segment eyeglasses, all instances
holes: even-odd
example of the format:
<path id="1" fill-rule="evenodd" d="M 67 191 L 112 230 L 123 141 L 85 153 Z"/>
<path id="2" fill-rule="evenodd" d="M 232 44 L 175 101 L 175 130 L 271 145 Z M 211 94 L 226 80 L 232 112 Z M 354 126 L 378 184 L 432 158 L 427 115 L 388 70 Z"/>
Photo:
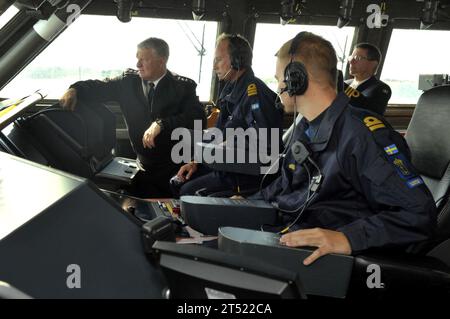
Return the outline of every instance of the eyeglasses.
<path id="1" fill-rule="evenodd" d="M 350 62 L 354 60 L 358 62 L 362 60 L 368 60 L 368 61 L 372 60 L 367 57 L 358 55 L 352 55 L 347 57 L 348 62 Z"/>

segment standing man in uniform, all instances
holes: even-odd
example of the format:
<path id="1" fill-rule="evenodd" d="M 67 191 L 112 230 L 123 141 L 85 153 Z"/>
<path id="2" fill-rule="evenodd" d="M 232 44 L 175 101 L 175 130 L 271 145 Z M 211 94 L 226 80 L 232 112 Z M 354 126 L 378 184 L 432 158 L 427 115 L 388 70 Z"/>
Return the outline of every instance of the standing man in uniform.
<path id="1" fill-rule="evenodd" d="M 222 89 L 217 102 L 220 109 L 220 114 L 216 124 L 217 128 L 221 130 L 225 136 L 225 130 L 229 128 L 241 128 L 245 130 L 249 128 L 267 128 L 269 132 L 273 128 L 279 129 L 279 145 L 281 145 L 281 134 L 283 111 L 275 106 L 276 94 L 267 87 L 264 82 L 255 76 L 251 67 L 252 61 L 252 50 L 248 41 L 243 37 L 239 35 L 222 34 L 217 38 L 214 63 L 214 70 L 222 84 Z M 180 195 L 194 195 L 199 189 L 207 189 L 209 193 L 229 190 L 239 194 L 240 189 L 258 188 L 262 176 L 253 176 L 244 174 L 213 171 L 192 161 L 181 167 L 177 175 L 180 180 L 186 183 L 181 187 Z M 267 142 L 271 141 L 271 137 L 267 135 Z M 279 149 L 272 151 L 278 154 Z"/>
<path id="2" fill-rule="evenodd" d="M 193 80 L 174 74 L 167 70 L 167 63 L 169 56 L 169 47 L 164 40 L 157 38 L 149 38 L 139 44 L 137 48 L 137 65 L 138 71 L 128 70 L 121 76 L 113 79 L 80 81 L 72 85 L 60 100 L 61 106 L 67 109 L 73 110 L 78 100 L 94 102 L 100 102 L 115 101 L 119 102 L 127 125 L 131 143 L 137 155 L 138 163 L 141 169 L 135 179 L 135 188 L 133 194 L 142 197 L 170 197 L 171 193 L 169 184 L 170 178 L 179 170 L 179 165 L 173 163 L 171 159 L 171 149 L 174 144 L 171 140 L 171 133 L 175 128 L 182 127 L 193 129 L 195 119 L 206 120 L 203 108 L 196 94 L 196 84 Z"/>
<path id="3" fill-rule="evenodd" d="M 353 106 L 364 108 L 374 112 L 380 115 L 384 115 L 389 100 L 391 96 L 391 89 L 387 84 L 377 79 L 375 76 L 382 57 L 380 50 L 372 44 L 366 43 L 361 43 L 356 45 L 351 56 L 348 58 L 349 64 L 349 73 L 354 78 L 344 82 L 344 91 L 350 98 L 350 104 Z"/>
<path id="4" fill-rule="evenodd" d="M 304 116 L 295 131 L 292 143 L 282 165 L 280 176 L 253 198 L 262 198 L 275 205 L 284 213 L 285 221 L 283 225 L 281 243 L 291 247 L 312 246 L 318 248 L 303 262 L 307 266 L 321 256 L 331 253 L 350 254 L 376 247 L 390 247 L 403 248 L 413 243 L 424 240 L 433 234 L 436 226 L 436 208 L 432 196 L 410 161 L 410 153 L 405 140 L 387 124 L 383 118 L 362 108 L 356 108 L 349 105 L 349 98 L 343 93 L 338 94 L 336 88 L 336 54 L 330 42 L 312 33 L 302 32 L 282 46 L 277 54 L 276 76 L 282 100 L 286 110 L 296 109 Z"/>

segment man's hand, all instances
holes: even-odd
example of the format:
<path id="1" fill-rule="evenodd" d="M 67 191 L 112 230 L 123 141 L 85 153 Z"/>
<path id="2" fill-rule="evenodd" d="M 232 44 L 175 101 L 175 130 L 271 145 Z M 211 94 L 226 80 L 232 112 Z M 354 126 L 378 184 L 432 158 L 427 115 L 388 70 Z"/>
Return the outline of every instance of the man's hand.
<path id="1" fill-rule="evenodd" d="M 59 102 L 62 108 L 68 110 L 73 111 L 75 108 L 77 101 L 77 93 L 75 89 L 70 87 L 60 99 Z"/>
<path id="2" fill-rule="evenodd" d="M 179 170 L 177 174 L 177 176 L 185 182 L 185 181 L 190 179 L 192 175 L 196 172 L 198 168 L 198 164 L 194 162 L 190 162 L 190 163 L 183 165 Z"/>
<path id="3" fill-rule="evenodd" d="M 346 236 L 341 232 L 340 232 L 318 228 L 308 229 L 295 231 L 284 235 L 280 238 L 280 243 L 292 247 L 308 246 L 319 247 L 314 252 L 303 261 L 303 265 L 307 266 L 314 262 L 317 259 L 327 254 L 334 253 L 343 254 L 347 255 L 351 254 L 351 246 Z"/>
<path id="4" fill-rule="evenodd" d="M 143 136 L 142 140 L 144 148 L 151 148 L 155 147 L 155 141 L 156 137 L 160 134 L 161 130 L 161 127 L 155 122 L 153 122 L 150 127 L 146 130 Z"/>

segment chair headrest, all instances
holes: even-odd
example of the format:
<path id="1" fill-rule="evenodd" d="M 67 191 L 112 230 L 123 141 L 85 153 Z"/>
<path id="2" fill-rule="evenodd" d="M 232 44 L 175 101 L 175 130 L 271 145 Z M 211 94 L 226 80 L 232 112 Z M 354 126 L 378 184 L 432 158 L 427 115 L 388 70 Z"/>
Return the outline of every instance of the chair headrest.
<path id="1" fill-rule="evenodd" d="M 450 85 L 446 85 L 433 88 L 422 94 L 417 104 L 407 132 L 406 138 L 412 153 L 412 162 L 422 175 L 428 176 L 437 179 L 441 179 L 445 172 L 450 162 L 450 144 L 448 141 L 450 134 Z"/>

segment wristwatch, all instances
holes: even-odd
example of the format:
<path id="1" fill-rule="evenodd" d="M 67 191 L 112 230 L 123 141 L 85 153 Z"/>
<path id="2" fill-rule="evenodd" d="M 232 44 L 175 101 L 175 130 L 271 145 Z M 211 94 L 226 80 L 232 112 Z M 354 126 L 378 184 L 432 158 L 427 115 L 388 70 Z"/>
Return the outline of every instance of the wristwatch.
<path id="1" fill-rule="evenodd" d="M 155 121 L 160 127 L 162 131 L 164 129 L 164 125 L 162 120 L 161 119 L 158 119 Z"/>

